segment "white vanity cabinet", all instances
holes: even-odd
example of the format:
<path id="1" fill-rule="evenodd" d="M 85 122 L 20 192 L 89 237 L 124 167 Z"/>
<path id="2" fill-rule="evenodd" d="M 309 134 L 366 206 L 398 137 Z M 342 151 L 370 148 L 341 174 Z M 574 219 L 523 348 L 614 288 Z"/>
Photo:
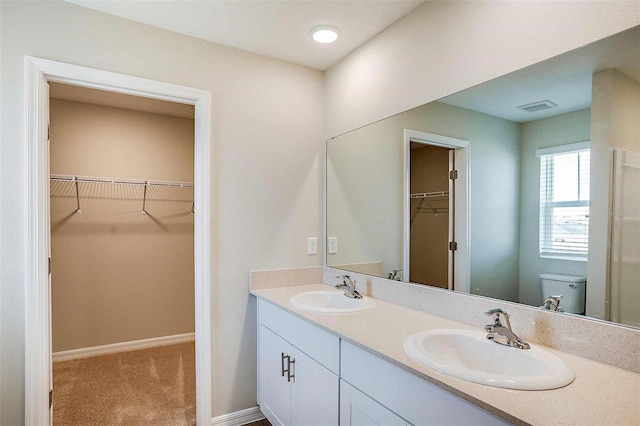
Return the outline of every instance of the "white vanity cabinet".
<path id="1" fill-rule="evenodd" d="M 258 364 L 259 368 L 258 397 L 261 410 L 273 425 L 310 425 L 325 426 L 338 424 L 339 379 L 338 375 L 339 361 L 339 338 L 262 300 L 259 303 L 259 331 Z"/>
<path id="2" fill-rule="evenodd" d="M 260 388 L 260 402 L 261 410 L 273 425 L 287 425 L 291 424 L 292 415 L 291 411 L 292 397 L 292 385 L 288 376 L 285 356 L 291 356 L 291 345 L 266 327 L 260 326 L 259 354 Z"/>
<path id="3" fill-rule="evenodd" d="M 376 355 L 339 338 L 335 335 L 264 300 L 258 299 L 258 400 L 261 410 L 273 425 L 316 425 L 320 426 L 403 425 L 505 425 L 509 423 Z"/>
<path id="4" fill-rule="evenodd" d="M 383 359 L 344 340 L 341 346 L 341 379 L 365 394 L 380 405 L 402 417 L 408 423 L 391 423 L 395 424 L 412 424 L 425 426 L 464 425 L 484 426 L 495 425 L 509 425 L 510 423 L 448 392 L 437 386 L 422 379 Z M 369 412 L 363 410 L 364 413 L 374 420 L 380 406 Z M 341 426 L 357 423 L 346 423 L 342 421 Z"/>
<path id="5" fill-rule="evenodd" d="M 343 380 L 340 380 L 340 425 L 361 426 L 408 426 L 411 424 L 400 417 L 365 394 L 359 391 Z"/>

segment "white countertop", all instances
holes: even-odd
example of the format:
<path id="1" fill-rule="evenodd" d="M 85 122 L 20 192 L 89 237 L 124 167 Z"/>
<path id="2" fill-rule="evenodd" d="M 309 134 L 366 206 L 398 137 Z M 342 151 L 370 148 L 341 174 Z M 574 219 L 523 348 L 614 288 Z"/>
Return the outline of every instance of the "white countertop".
<path id="1" fill-rule="evenodd" d="M 640 374 L 544 347 L 562 359 L 574 370 L 576 377 L 573 383 L 563 388 L 544 391 L 523 391 L 498 388 L 477 384 L 442 374 L 423 366 L 412 359 L 404 352 L 403 345 L 406 338 L 419 331 L 438 328 L 457 328 L 471 330 L 478 329 L 467 325 L 376 299 L 377 306 L 370 310 L 349 314 L 319 314 L 294 308 L 288 301 L 292 296 L 305 291 L 326 290 L 328 286 L 321 284 L 254 290 L 250 292 L 362 348 L 511 422 L 538 425 L 640 425 Z"/>

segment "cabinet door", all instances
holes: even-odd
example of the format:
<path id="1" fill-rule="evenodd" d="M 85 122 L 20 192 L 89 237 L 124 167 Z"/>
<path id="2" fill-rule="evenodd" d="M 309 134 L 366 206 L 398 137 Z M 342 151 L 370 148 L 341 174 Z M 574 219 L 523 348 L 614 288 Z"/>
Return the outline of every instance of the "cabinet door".
<path id="1" fill-rule="evenodd" d="M 266 327 L 260 325 L 259 346 L 259 380 L 260 408 L 263 413 L 274 426 L 291 425 L 291 409 L 292 383 L 287 380 L 287 373 L 282 373 L 287 367 L 287 359 L 282 356 L 290 355 L 291 345 Z"/>
<path id="2" fill-rule="evenodd" d="M 293 411 L 292 416 L 293 424 L 299 426 L 323 426 L 338 425 L 339 379 L 337 375 L 293 346 L 293 357 L 294 363 L 292 367 L 294 384 L 292 403 Z"/>
<path id="3" fill-rule="evenodd" d="M 387 426 L 393 426 L 398 425 L 407 426 L 411 424 L 399 417 L 397 415 L 363 393 L 354 388 L 345 381 L 340 380 L 340 426 L 370 426 L 374 425 Z"/>
<path id="4" fill-rule="evenodd" d="M 463 425 L 476 426 L 496 426 L 510 425 L 512 424 L 451 393 L 361 348 L 347 342 L 343 341 L 341 347 L 341 378 L 367 395 L 394 412 L 399 414 L 410 423 L 425 426 L 459 426 Z"/>

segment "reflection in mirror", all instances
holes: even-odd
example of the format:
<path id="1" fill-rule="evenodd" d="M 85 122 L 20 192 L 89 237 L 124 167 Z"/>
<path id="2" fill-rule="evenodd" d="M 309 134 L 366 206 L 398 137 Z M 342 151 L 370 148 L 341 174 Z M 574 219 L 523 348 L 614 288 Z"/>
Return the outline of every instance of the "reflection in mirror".
<path id="1" fill-rule="evenodd" d="M 640 328 L 640 105 L 640 26 L 571 52 L 364 127 L 327 141 L 327 236 L 330 242 L 326 260 L 329 266 L 396 280 L 425 284 L 618 322 Z"/>
<path id="2" fill-rule="evenodd" d="M 402 272 L 397 270 L 396 275 L 401 272 L 408 275 L 409 281 L 425 283 L 443 288 L 453 289 L 453 278 L 449 272 L 452 266 L 448 243 L 453 240 L 452 229 L 454 210 L 451 196 L 449 174 L 453 167 L 453 149 L 411 141 L 409 152 L 409 189 L 404 193 L 409 195 L 409 231 L 404 235 L 408 237 L 409 249 L 408 264 L 406 261 Z"/>

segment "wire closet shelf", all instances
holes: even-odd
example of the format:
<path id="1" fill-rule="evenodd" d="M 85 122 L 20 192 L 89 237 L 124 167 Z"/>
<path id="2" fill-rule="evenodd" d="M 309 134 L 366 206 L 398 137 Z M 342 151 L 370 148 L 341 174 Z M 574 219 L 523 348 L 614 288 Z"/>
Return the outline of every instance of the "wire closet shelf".
<path id="1" fill-rule="evenodd" d="M 434 214 L 445 213 L 449 212 L 449 191 L 436 191 L 432 192 L 414 193 L 410 194 L 410 199 L 413 200 L 419 201 L 416 209 L 417 213 L 430 213 Z M 440 205 L 444 203 L 445 201 L 447 205 Z"/>
<path id="2" fill-rule="evenodd" d="M 141 212 L 144 216 L 148 213 L 146 209 L 148 200 L 176 201 L 191 202 L 191 214 L 194 214 L 194 182 L 189 182 L 150 180 L 104 177 L 50 174 L 50 182 L 52 183 L 51 196 L 74 196 L 76 200 L 76 213 L 81 213 L 80 199 L 85 197 L 90 198 L 96 198 L 100 195 L 95 195 L 81 194 L 81 192 L 91 193 L 93 191 L 80 191 L 80 184 L 89 185 L 108 185 L 133 188 L 138 188 L 140 195 L 127 193 L 118 195 L 127 199 L 139 199 L 143 202 Z M 158 194 L 151 196 L 151 190 L 155 190 Z M 74 194 L 69 194 L 69 188 Z M 56 187 L 52 185 L 59 185 Z"/>

